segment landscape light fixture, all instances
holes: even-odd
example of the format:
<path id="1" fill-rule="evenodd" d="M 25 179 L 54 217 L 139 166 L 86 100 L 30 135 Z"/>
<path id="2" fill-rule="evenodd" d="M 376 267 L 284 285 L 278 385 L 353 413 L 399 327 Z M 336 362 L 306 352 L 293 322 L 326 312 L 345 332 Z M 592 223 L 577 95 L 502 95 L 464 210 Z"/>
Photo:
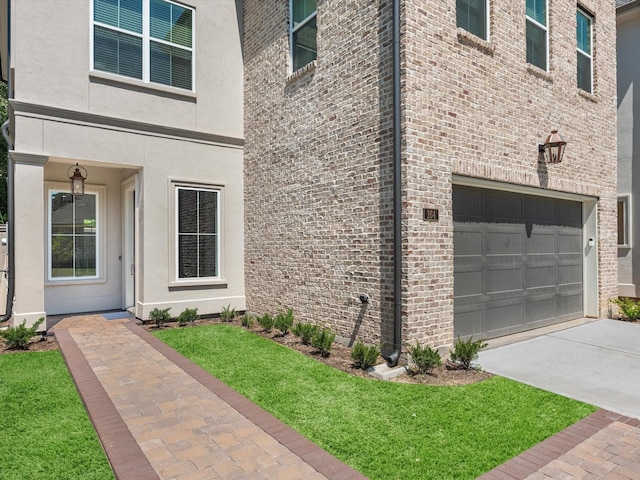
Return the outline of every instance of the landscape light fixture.
<path id="1" fill-rule="evenodd" d="M 543 144 L 538 144 L 538 152 L 543 154 L 547 163 L 552 164 L 556 164 L 561 162 L 564 154 L 565 148 L 567 143 L 557 130 L 552 130 L 550 135 L 546 139 Z"/>
<path id="2" fill-rule="evenodd" d="M 85 191 L 85 181 L 87 177 L 87 170 L 83 167 L 76 163 L 76 165 L 68 168 L 67 174 L 71 182 L 71 191 L 72 195 L 83 195 Z M 75 168 L 73 175 L 69 175 L 70 171 Z M 81 169 L 84 173 L 84 177 L 81 171 Z"/>

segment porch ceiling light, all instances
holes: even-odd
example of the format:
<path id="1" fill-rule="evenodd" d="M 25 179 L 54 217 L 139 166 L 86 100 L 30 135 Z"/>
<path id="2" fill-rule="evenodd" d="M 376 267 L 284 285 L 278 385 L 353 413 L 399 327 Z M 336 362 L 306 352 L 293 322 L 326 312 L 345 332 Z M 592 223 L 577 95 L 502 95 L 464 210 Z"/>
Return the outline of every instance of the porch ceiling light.
<path id="1" fill-rule="evenodd" d="M 556 164 L 561 162 L 564 154 L 565 148 L 567 143 L 557 130 L 552 130 L 550 135 L 546 139 L 543 144 L 538 144 L 538 152 L 543 154 L 547 163 L 552 164 Z"/>
<path id="2" fill-rule="evenodd" d="M 67 174 L 71 182 L 71 193 L 74 195 L 83 195 L 85 191 L 85 181 L 87 177 L 87 170 L 83 167 L 76 163 L 76 165 L 68 168 Z M 72 175 L 69 174 L 73 168 L 74 170 Z M 85 173 L 83 177 L 82 171 Z"/>

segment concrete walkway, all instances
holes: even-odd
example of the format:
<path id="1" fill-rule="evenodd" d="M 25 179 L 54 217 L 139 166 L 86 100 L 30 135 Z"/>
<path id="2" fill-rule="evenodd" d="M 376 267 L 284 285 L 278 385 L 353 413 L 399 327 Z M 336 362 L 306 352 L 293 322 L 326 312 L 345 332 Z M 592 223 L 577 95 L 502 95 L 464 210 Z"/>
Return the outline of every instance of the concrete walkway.
<path id="1" fill-rule="evenodd" d="M 361 479 L 365 477 L 326 452 L 183 357 L 128 319 L 107 320 L 102 314 L 67 318 L 56 325 L 53 329 L 71 373 L 117 478 L 122 480 L 173 479 L 179 480 L 220 479 Z"/>
<path id="2" fill-rule="evenodd" d="M 562 478 L 628 480 L 640 478 L 640 326 L 613 320 L 599 320 L 563 330 L 550 332 L 523 341 L 485 350 L 480 353 L 478 363 L 487 371 L 607 409 L 600 411 L 554 436 L 483 476 L 482 480 L 521 479 L 540 480 Z"/>
<path id="3" fill-rule="evenodd" d="M 65 318 L 53 328 L 64 357 L 117 478 L 123 480 L 285 479 L 311 479 L 365 479 L 362 475 L 338 460 L 158 340 L 129 319 L 107 319 L 102 314 Z M 605 410 L 601 410 L 482 476 L 483 480 L 527 479 L 536 480 L 564 478 L 627 480 L 640 479 L 640 420 Z"/>
<path id="4" fill-rule="evenodd" d="M 527 340 L 481 351 L 478 362 L 484 369 L 490 372 L 632 417 L 640 418 L 640 326 L 616 320 L 598 320 L 586 324 L 537 336 Z"/>

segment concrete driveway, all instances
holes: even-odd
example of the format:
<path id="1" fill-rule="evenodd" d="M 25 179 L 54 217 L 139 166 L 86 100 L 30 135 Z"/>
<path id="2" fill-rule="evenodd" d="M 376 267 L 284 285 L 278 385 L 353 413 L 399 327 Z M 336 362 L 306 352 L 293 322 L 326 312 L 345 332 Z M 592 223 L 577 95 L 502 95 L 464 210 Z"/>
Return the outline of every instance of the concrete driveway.
<path id="1" fill-rule="evenodd" d="M 613 320 L 598 320 L 590 323 L 546 334 L 515 343 L 485 350 L 480 352 L 478 363 L 487 371 L 635 418 L 640 418 L 640 325 Z"/>

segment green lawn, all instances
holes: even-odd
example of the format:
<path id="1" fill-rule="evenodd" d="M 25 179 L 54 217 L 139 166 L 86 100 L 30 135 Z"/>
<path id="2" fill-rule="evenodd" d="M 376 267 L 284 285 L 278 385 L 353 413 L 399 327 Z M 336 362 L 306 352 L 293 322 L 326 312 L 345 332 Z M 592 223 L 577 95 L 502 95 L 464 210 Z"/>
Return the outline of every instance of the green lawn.
<path id="1" fill-rule="evenodd" d="M 316 443 L 372 479 L 472 479 L 595 411 L 594 407 L 509 380 L 497 377 L 472 385 L 452 387 L 441 387 L 385 382 L 351 376 L 240 328 L 228 325 L 213 325 L 194 328 L 173 329 L 157 332 L 158 337 Z"/>
<path id="2" fill-rule="evenodd" d="M 0 355 L 0 479 L 5 480 L 67 479 L 102 480 L 115 478 L 62 358 L 59 352 L 50 352 L 30 352 Z"/>

